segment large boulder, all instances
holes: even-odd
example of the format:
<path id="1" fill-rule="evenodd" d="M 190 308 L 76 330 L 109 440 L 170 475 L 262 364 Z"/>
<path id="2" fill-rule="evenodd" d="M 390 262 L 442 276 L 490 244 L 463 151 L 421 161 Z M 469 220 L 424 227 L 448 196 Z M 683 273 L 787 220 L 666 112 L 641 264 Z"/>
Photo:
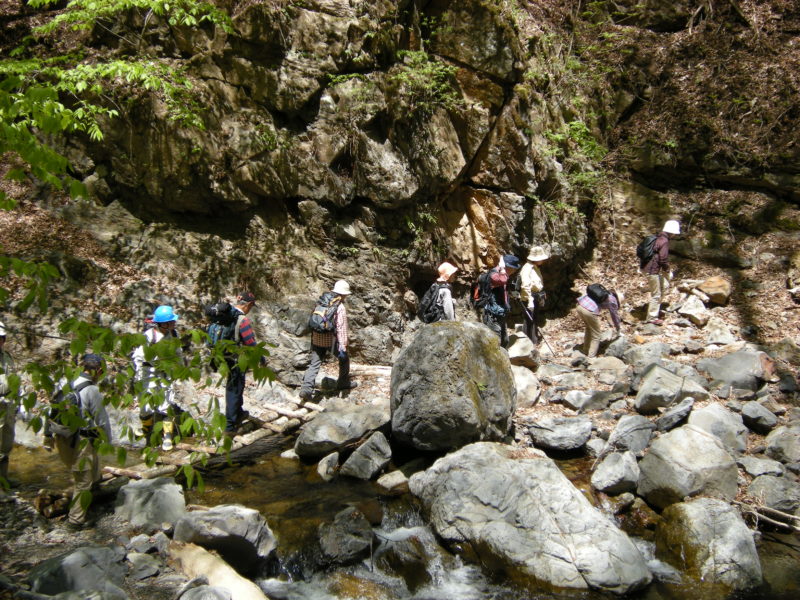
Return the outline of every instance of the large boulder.
<path id="1" fill-rule="evenodd" d="M 185 500 L 183 489 L 170 478 L 157 478 L 132 481 L 121 488 L 116 499 L 115 510 L 116 515 L 129 521 L 131 525 L 148 533 L 153 533 L 167 525 L 171 526 L 185 514 Z"/>
<path id="2" fill-rule="evenodd" d="M 386 406 L 362 405 L 357 406 L 349 405 L 338 405 L 328 408 L 303 426 L 295 444 L 295 451 L 300 457 L 318 459 L 361 439 L 371 432 L 384 426 L 390 421 L 390 414 Z"/>
<path id="3" fill-rule="evenodd" d="M 742 350 L 717 358 L 701 359 L 697 364 L 698 369 L 706 373 L 717 386 L 729 386 L 734 389 L 741 389 L 754 391 L 758 390 L 764 380 L 772 380 L 775 376 L 775 368 L 774 363 L 766 353 L 746 350 Z"/>
<path id="4" fill-rule="evenodd" d="M 766 437 L 766 454 L 773 459 L 778 460 L 787 464 L 800 462 L 800 424 L 794 424 L 787 426 L 782 426 L 775 429 Z"/>
<path id="5" fill-rule="evenodd" d="M 391 449 L 386 438 L 381 432 L 377 431 L 371 435 L 369 439 L 352 453 L 340 468 L 339 474 L 365 480 L 370 480 L 384 469 L 391 460 Z"/>
<path id="6" fill-rule="evenodd" d="M 619 421 L 608 439 L 608 447 L 618 451 L 630 450 L 635 456 L 640 456 L 648 446 L 656 425 L 648 419 L 640 415 L 624 415 Z"/>
<path id="7" fill-rule="evenodd" d="M 356 507 L 349 507 L 336 514 L 332 522 L 321 524 L 318 529 L 321 550 L 324 557 L 332 563 L 344 564 L 354 562 L 368 554 L 373 545 L 375 537 L 370 524 L 366 517 Z"/>
<path id="8" fill-rule="evenodd" d="M 711 498 L 701 498 L 690 501 L 674 504 L 664 510 L 655 532 L 657 556 L 698 580 L 708 583 L 721 583 L 733 589 L 747 589 L 758 586 L 762 580 L 762 571 L 752 532 L 746 525 L 737 511 L 726 502 Z"/>
<path id="9" fill-rule="evenodd" d="M 590 417 L 544 417 L 531 424 L 529 428 L 529 432 L 535 445 L 546 450 L 563 451 L 571 451 L 583 447 L 590 438 L 592 430 L 592 422 Z"/>
<path id="10" fill-rule="evenodd" d="M 719 403 L 712 403 L 702 408 L 692 411 L 687 422 L 718 437 L 730 453 L 742 453 L 747 447 L 747 429 L 743 423 L 742 416 L 729 410 Z"/>
<path id="11" fill-rule="evenodd" d="M 175 526 L 174 537 L 176 541 L 193 543 L 218 552 L 226 562 L 241 572 L 248 572 L 271 554 L 276 547 L 276 540 L 265 519 L 258 511 L 239 505 L 218 505 L 206 511 L 189 512 L 179 519 Z"/>
<path id="12" fill-rule="evenodd" d="M 592 487 L 609 495 L 617 495 L 627 492 L 635 492 L 640 475 L 640 471 L 635 454 L 630 451 L 625 452 L 613 452 L 604 458 L 594 471 L 591 478 Z"/>
<path id="13" fill-rule="evenodd" d="M 785 477 L 764 474 L 755 478 L 748 487 L 748 494 L 757 499 L 759 503 L 769 508 L 797 516 L 800 511 L 800 484 Z"/>
<path id="14" fill-rule="evenodd" d="M 651 581 L 651 575 L 642 556 L 630 539 L 588 501 L 561 472 L 554 462 L 539 451 L 515 448 L 495 443 L 482 442 L 469 445 L 438 460 L 426 471 L 413 475 L 409 481 L 410 491 L 421 500 L 439 537 L 456 548 L 471 549 L 483 564 L 496 573 L 503 573 L 523 585 L 536 586 L 547 585 L 557 588 L 592 589 L 624 594 L 642 587 Z"/>
<path id="15" fill-rule="evenodd" d="M 659 365 L 653 364 L 644 372 L 634 404 L 635 408 L 642 414 L 652 414 L 662 407 L 667 407 L 688 397 L 694 398 L 696 400 L 707 399 L 709 395 L 708 391 L 694 381 L 674 374 Z"/>
<path id="16" fill-rule="evenodd" d="M 123 563 L 125 553 L 122 547 L 92 547 L 79 548 L 70 552 L 45 560 L 34 567 L 29 574 L 28 579 L 31 585 L 31 591 L 51 595 L 72 591 L 82 593 L 82 597 L 89 597 L 88 592 L 102 592 L 104 598 L 111 600 L 127 600 L 129 596 L 120 588 L 127 569 Z"/>
<path id="17" fill-rule="evenodd" d="M 469 322 L 438 322 L 421 328 L 411 343 L 399 356 L 392 369 L 391 386 L 391 406 L 393 439 L 423 451 L 453 450 L 474 441 L 503 439 L 509 432 L 515 407 L 516 390 L 509 360 L 496 335 L 483 325 Z"/>
<path id="18" fill-rule="evenodd" d="M 649 451 L 639 463 L 641 473 L 637 493 L 646 499 L 648 503 L 659 508 L 663 508 L 673 503 L 682 501 L 685 497 L 702 494 L 720 497 L 726 500 L 732 500 L 737 492 L 738 469 L 734 460 L 717 437 L 691 425 L 685 425 L 663 435 L 652 443 Z"/>
<path id="19" fill-rule="evenodd" d="M 712 303 L 720 305 L 726 305 L 731 295 L 732 289 L 730 281 L 720 276 L 713 276 L 698 284 L 697 289 L 707 295 Z"/>
<path id="20" fill-rule="evenodd" d="M 778 424 L 778 419 L 776 415 L 759 402 L 751 401 L 744 404 L 741 415 L 744 423 L 748 428 L 758 434 L 766 435 Z"/>

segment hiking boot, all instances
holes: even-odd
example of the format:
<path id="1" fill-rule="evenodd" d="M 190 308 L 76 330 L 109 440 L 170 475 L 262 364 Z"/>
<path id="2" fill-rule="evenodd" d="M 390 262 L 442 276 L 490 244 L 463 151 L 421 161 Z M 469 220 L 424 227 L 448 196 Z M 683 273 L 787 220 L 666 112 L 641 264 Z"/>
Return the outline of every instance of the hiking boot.
<path id="1" fill-rule="evenodd" d="M 353 389 L 357 387 L 358 386 L 358 382 L 354 382 L 352 381 L 345 384 L 341 384 L 337 385 L 337 389 L 343 391 Z"/>
<path id="2" fill-rule="evenodd" d="M 654 318 L 656 319 L 651 319 L 646 323 L 659 326 L 663 325 L 664 321 L 663 320 L 659 318 Z"/>
<path id="3" fill-rule="evenodd" d="M 311 400 L 313 396 L 313 392 L 309 390 L 302 390 L 299 394 L 300 399 L 303 401 L 311 401 Z"/>
<path id="4" fill-rule="evenodd" d="M 166 451 L 170 451 L 174 448 L 172 436 L 171 434 L 165 434 L 162 441 L 162 450 Z"/>
<path id="5" fill-rule="evenodd" d="M 249 411 L 243 410 L 242 410 L 238 413 L 235 425 L 237 429 L 245 420 L 250 419 L 250 415 Z"/>

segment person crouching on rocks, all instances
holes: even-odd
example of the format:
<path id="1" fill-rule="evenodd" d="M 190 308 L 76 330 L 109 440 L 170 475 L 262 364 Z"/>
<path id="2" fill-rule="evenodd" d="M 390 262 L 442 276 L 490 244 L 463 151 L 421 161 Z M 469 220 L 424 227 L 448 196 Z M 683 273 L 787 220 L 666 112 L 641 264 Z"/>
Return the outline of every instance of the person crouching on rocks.
<path id="1" fill-rule="evenodd" d="M 589 359 L 597 356 L 601 334 L 601 320 L 600 315 L 602 310 L 607 310 L 610 315 L 612 323 L 616 331 L 615 340 L 621 333 L 621 323 L 619 312 L 622 299 L 621 295 L 614 291 L 609 291 L 600 284 L 593 284 L 587 287 L 587 293 L 577 299 L 577 314 L 585 324 L 584 341 L 581 350 Z"/>

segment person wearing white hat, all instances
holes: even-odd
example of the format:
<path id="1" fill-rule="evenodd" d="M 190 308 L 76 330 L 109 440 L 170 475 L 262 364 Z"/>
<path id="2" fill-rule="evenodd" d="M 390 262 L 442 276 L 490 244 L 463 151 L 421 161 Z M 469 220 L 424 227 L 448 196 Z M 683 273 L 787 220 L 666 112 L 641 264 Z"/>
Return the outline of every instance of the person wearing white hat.
<path id="1" fill-rule="evenodd" d="M 4 323 L 0 322 L 0 477 L 4 480 L 0 484 L 0 499 L 6 495 L 2 483 L 8 483 L 9 457 L 13 447 L 14 440 L 16 415 L 18 407 L 16 399 L 9 397 L 10 389 L 8 378 L 14 371 L 15 367 L 13 359 L 4 347 L 6 339 L 6 329 Z"/>
<path id="2" fill-rule="evenodd" d="M 337 280 L 331 292 L 334 297 L 332 301 L 338 304 L 333 317 L 334 325 L 333 331 L 327 332 L 312 331 L 310 361 L 309 366 L 305 372 L 299 395 L 302 400 L 312 400 L 316 377 L 328 351 L 331 350 L 338 360 L 339 372 L 337 383 L 337 390 L 348 390 L 357 387 L 357 382 L 353 382 L 350 377 L 350 359 L 347 351 L 349 340 L 349 329 L 345 301 L 352 293 L 349 283 L 344 280 Z"/>
<path id="3" fill-rule="evenodd" d="M 451 321 L 456 320 L 455 311 L 455 302 L 453 298 L 450 283 L 458 268 L 448 262 L 443 262 L 437 269 L 439 276 L 426 293 L 420 303 L 419 318 L 426 323 L 431 323 L 439 321 Z"/>
<path id="4" fill-rule="evenodd" d="M 545 297 L 542 275 L 539 266 L 551 256 L 544 246 L 532 246 L 530 250 L 525 265 L 521 268 L 519 276 L 520 282 L 520 300 L 524 306 L 525 332 L 534 344 L 538 345 L 538 329 L 537 325 L 538 317 L 544 305 Z"/>
<path id="5" fill-rule="evenodd" d="M 653 245 L 651 259 L 644 265 L 643 270 L 647 277 L 649 297 L 646 320 L 649 324 L 662 325 L 663 321 L 659 316 L 661 301 L 669 286 L 669 282 L 672 277 L 669 267 L 669 240 L 676 235 L 680 235 L 680 223 L 676 220 L 666 220 L 661 232 L 657 235 Z"/>

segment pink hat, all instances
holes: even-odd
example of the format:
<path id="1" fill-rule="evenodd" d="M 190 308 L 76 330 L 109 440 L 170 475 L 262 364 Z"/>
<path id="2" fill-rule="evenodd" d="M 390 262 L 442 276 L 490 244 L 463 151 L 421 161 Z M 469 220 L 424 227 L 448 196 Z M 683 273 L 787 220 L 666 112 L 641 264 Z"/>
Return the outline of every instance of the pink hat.
<path id="1" fill-rule="evenodd" d="M 438 268 L 438 272 L 441 279 L 447 280 L 455 273 L 457 272 L 458 268 L 448 262 L 443 262 Z"/>

